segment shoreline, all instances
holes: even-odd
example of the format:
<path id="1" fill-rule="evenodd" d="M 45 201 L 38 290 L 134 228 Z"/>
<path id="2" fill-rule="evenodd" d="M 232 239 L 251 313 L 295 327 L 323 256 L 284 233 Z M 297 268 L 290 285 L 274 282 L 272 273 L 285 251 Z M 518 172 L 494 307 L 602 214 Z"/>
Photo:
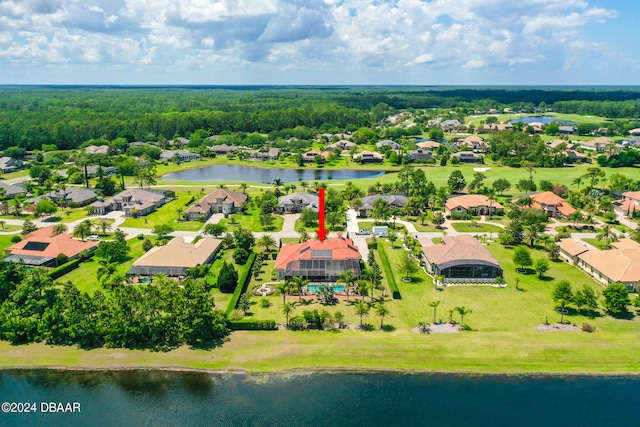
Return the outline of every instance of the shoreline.
<path id="1" fill-rule="evenodd" d="M 501 377 L 624 377 L 640 377 L 640 371 L 618 372 L 612 372 L 534 371 L 482 370 L 440 370 L 393 368 L 386 368 L 330 367 L 304 368 L 294 368 L 272 371 L 259 371 L 198 368 L 192 368 L 176 366 L 121 366 L 105 367 L 53 365 L 49 366 L 18 366 L 8 367 L 0 366 L 0 372 L 29 371 L 88 372 L 102 373 L 107 372 L 148 372 L 189 373 L 228 376 L 237 375 L 253 376 L 284 375 L 333 374 L 350 373 L 379 374 L 394 373 L 408 375 L 448 375 Z"/>

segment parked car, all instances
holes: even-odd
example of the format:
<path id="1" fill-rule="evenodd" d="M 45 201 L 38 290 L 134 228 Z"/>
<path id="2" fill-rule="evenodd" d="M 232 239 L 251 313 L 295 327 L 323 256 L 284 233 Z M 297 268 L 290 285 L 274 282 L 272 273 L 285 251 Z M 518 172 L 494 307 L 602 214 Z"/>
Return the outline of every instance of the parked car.
<path id="1" fill-rule="evenodd" d="M 365 229 L 361 229 L 354 234 L 359 235 L 369 235 L 372 233 L 369 230 Z"/>
<path id="2" fill-rule="evenodd" d="M 87 239 L 87 240 L 92 241 L 100 241 L 100 237 L 97 235 L 90 235 Z"/>

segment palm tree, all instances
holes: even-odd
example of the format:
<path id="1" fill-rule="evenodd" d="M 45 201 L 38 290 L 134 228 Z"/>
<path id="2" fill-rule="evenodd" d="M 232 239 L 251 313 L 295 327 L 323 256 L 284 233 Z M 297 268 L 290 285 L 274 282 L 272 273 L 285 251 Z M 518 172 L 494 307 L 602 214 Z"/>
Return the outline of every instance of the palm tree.
<path id="1" fill-rule="evenodd" d="M 346 283 L 345 284 L 345 288 L 347 297 L 347 301 L 349 301 L 350 289 L 351 284 L 354 282 L 355 278 L 352 271 L 351 270 L 347 270 L 345 271 L 340 273 L 338 282 Z"/>
<path id="2" fill-rule="evenodd" d="M 389 315 L 390 312 L 383 301 L 380 302 L 379 302 L 375 305 L 375 309 L 376 315 L 378 315 L 381 319 L 380 329 L 384 328 L 383 327 L 383 323 L 384 319 L 385 316 Z"/>
<path id="3" fill-rule="evenodd" d="M 357 288 L 358 294 L 359 292 L 362 297 L 363 302 L 365 297 L 368 294 L 369 290 L 373 289 L 373 284 L 370 282 L 366 280 L 358 280 L 357 283 L 358 287 Z"/>
<path id="4" fill-rule="evenodd" d="M 577 226 L 577 222 L 583 219 L 583 216 L 581 212 L 577 210 L 573 212 L 568 216 L 568 219 L 573 221 L 574 223 L 574 228 L 578 227 Z"/>
<path id="5" fill-rule="evenodd" d="M 434 318 L 433 322 L 435 325 L 437 316 L 436 317 L 437 309 L 437 308 L 441 302 L 442 301 L 438 300 L 432 302 L 428 305 L 434 309 Z"/>
<path id="6" fill-rule="evenodd" d="M 102 235 L 106 235 L 107 233 L 107 231 L 111 231 L 112 229 L 112 227 L 109 222 L 105 220 L 101 220 L 96 226 L 102 233 Z"/>
<path id="7" fill-rule="evenodd" d="M 286 304 L 286 296 L 287 294 L 290 290 L 290 283 L 288 282 L 283 282 L 275 285 L 276 290 L 280 292 L 283 298 L 283 304 Z"/>
<path id="8" fill-rule="evenodd" d="M 540 235 L 540 226 L 537 224 L 531 224 L 524 227 L 524 233 L 525 231 L 524 239 L 529 241 L 530 247 L 534 248 L 533 247 L 535 243 L 538 239 Z"/>
<path id="9" fill-rule="evenodd" d="M 279 187 L 283 185 L 283 183 L 282 179 L 278 178 L 277 178 L 273 180 L 273 185 L 278 188 Z"/>
<path id="10" fill-rule="evenodd" d="M 360 316 L 360 327 L 364 326 L 363 325 L 363 317 L 364 317 L 368 316 L 370 308 L 368 304 L 363 301 L 359 301 L 355 303 L 356 314 Z"/>
<path id="11" fill-rule="evenodd" d="M 52 235 L 54 236 L 66 233 L 68 230 L 68 228 L 66 224 L 60 223 L 54 226 L 52 230 Z"/>
<path id="12" fill-rule="evenodd" d="M 303 190 L 303 192 L 306 192 L 308 187 L 309 187 L 309 184 L 307 182 L 303 181 L 302 182 L 301 180 L 300 185 Z"/>
<path id="13" fill-rule="evenodd" d="M 81 237 L 82 241 L 84 241 L 85 237 L 91 234 L 91 232 L 92 226 L 90 221 L 88 220 L 84 220 L 75 227 L 73 233 L 74 237 Z"/>
<path id="14" fill-rule="evenodd" d="M 308 241 L 310 238 L 309 234 L 304 227 L 301 227 L 298 231 L 300 235 L 299 240 L 300 243 Z"/>
<path id="15" fill-rule="evenodd" d="M 116 272 L 118 263 L 109 262 L 107 259 L 103 259 L 99 261 L 100 266 L 97 271 L 97 278 L 104 283 Z"/>
<path id="16" fill-rule="evenodd" d="M 371 268 L 365 268 L 361 273 L 360 277 L 364 280 L 368 281 L 369 282 L 371 286 L 366 288 L 371 289 L 371 299 L 373 302 L 374 298 L 374 294 L 373 291 L 375 288 L 377 276 L 377 273 Z"/>
<path id="17" fill-rule="evenodd" d="M 271 251 L 276 249 L 277 245 L 276 241 L 275 240 L 271 235 L 267 234 L 265 234 L 257 242 L 258 246 L 263 247 L 265 251 L 270 253 Z"/>
<path id="18" fill-rule="evenodd" d="M 489 203 L 489 207 L 488 218 L 491 219 L 493 214 L 493 203 L 495 200 L 495 190 L 489 190 L 486 195 Z"/>
<path id="19" fill-rule="evenodd" d="M 461 316 L 461 321 L 460 323 L 463 328 L 464 326 L 464 316 L 473 312 L 470 310 L 465 309 L 464 305 L 460 307 L 456 307 L 455 309 Z"/>
<path id="20" fill-rule="evenodd" d="M 240 186 L 241 191 L 246 194 L 246 192 L 248 185 L 245 183 L 241 183 Z"/>
<path id="21" fill-rule="evenodd" d="M 456 308 L 451 308 L 453 309 L 447 310 L 447 312 L 449 315 L 449 323 L 453 323 L 453 314 L 456 310 Z"/>
<path id="22" fill-rule="evenodd" d="M 545 251 L 547 249 L 549 244 L 553 242 L 554 242 L 554 237 L 548 234 L 544 233 L 538 237 L 538 241 L 542 243 L 544 247 Z"/>
<path id="23" fill-rule="evenodd" d="M 295 308 L 294 304 L 290 303 L 285 303 L 283 307 L 282 312 L 286 317 L 286 325 L 284 326 L 288 327 L 289 323 L 289 317 L 291 313 L 295 310 Z"/>
<path id="24" fill-rule="evenodd" d="M 572 185 L 576 185 L 577 186 L 577 190 L 579 193 L 580 186 L 582 182 L 582 177 L 577 177 L 572 181 Z"/>
<path id="25" fill-rule="evenodd" d="M 295 276 L 292 281 L 291 286 L 298 294 L 299 298 L 299 303 L 301 303 L 301 294 L 302 288 L 308 285 L 309 284 L 309 280 L 305 280 L 305 279 L 299 276 Z"/>
<path id="26" fill-rule="evenodd" d="M 609 247 L 611 241 L 617 241 L 618 239 L 616 234 L 610 224 L 604 224 L 601 232 L 596 235 L 597 241 L 604 240 L 606 248 L 607 247 Z"/>

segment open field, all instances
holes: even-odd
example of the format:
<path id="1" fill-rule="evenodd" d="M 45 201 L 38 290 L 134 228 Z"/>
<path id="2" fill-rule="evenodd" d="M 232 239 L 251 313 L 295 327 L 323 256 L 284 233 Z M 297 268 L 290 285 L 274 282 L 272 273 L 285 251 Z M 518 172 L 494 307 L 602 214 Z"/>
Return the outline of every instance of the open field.
<path id="1" fill-rule="evenodd" d="M 186 203 L 193 198 L 194 202 L 204 195 L 194 191 L 183 191 L 176 194 L 176 199 L 162 206 L 156 211 L 146 216 L 135 218 L 127 218 L 121 227 L 143 228 L 147 228 L 151 229 L 155 226 L 161 224 L 167 224 L 172 226 L 175 230 L 188 231 L 198 231 L 205 225 L 199 221 L 177 221 L 181 216 L 177 213 L 181 208 L 183 213 L 191 204 Z"/>

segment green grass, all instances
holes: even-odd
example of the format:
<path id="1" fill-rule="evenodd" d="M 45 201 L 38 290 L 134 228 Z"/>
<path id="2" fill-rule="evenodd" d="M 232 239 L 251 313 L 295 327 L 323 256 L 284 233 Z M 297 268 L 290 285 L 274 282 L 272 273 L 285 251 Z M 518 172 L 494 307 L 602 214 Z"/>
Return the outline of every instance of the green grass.
<path id="1" fill-rule="evenodd" d="M 14 243 L 11 242 L 13 235 L 0 235 L 0 251 L 2 251 L 9 246 L 10 246 Z"/>
<path id="2" fill-rule="evenodd" d="M 80 264 L 78 268 L 57 279 L 58 281 L 63 282 L 69 281 L 75 285 L 81 292 L 88 292 L 91 296 L 98 290 L 104 293 L 109 293 L 109 291 L 104 289 L 97 278 L 97 272 L 100 267 L 99 258 L 95 256 Z M 144 254 L 142 247 L 143 240 L 135 239 L 131 239 L 126 242 L 129 246 L 129 260 L 118 265 L 117 270 L 120 273 L 126 273 L 131 267 L 134 261 Z"/>
<path id="3" fill-rule="evenodd" d="M 257 208 L 250 208 L 244 213 L 237 213 L 232 215 L 233 224 L 237 224 L 237 227 L 241 227 L 247 229 L 258 232 L 267 231 L 274 232 L 278 232 L 282 230 L 284 219 L 281 215 L 272 215 L 274 220 L 272 225 L 266 228 L 262 227 L 259 220 L 260 210 Z M 233 231 L 236 226 L 232 225 L 231 218 L 221 220 L 220 223 L 226 226 L 229 231 Z"/>
<path id="4" fill-rule="evenodd" d="M 6 233 L 7 232 L 11 232 L 15 231 L 20 230 L 24 227 L 16 225 L 9 225 L 5 224 L 1 229 L 0 227 L 0 232 Z"/>
<path id="5" fill-rule="evenodd" d="M 580 240 L 582 240 L 600 250 L 606 250 L 611 249 L 611 245 L 607 246 L 604 240 L 605 239 L 599 240 L 596 238 L 584 238 Z"/>
<path id="6" fill-rule="evenodd" d="M 454 229 L 458 232 L 484 233 L 490 232 L 497 233 L 503 231 L 505 229 L 496 225 L 483 223 L 463 222 L 452 222 L 451 224 Z"/>

